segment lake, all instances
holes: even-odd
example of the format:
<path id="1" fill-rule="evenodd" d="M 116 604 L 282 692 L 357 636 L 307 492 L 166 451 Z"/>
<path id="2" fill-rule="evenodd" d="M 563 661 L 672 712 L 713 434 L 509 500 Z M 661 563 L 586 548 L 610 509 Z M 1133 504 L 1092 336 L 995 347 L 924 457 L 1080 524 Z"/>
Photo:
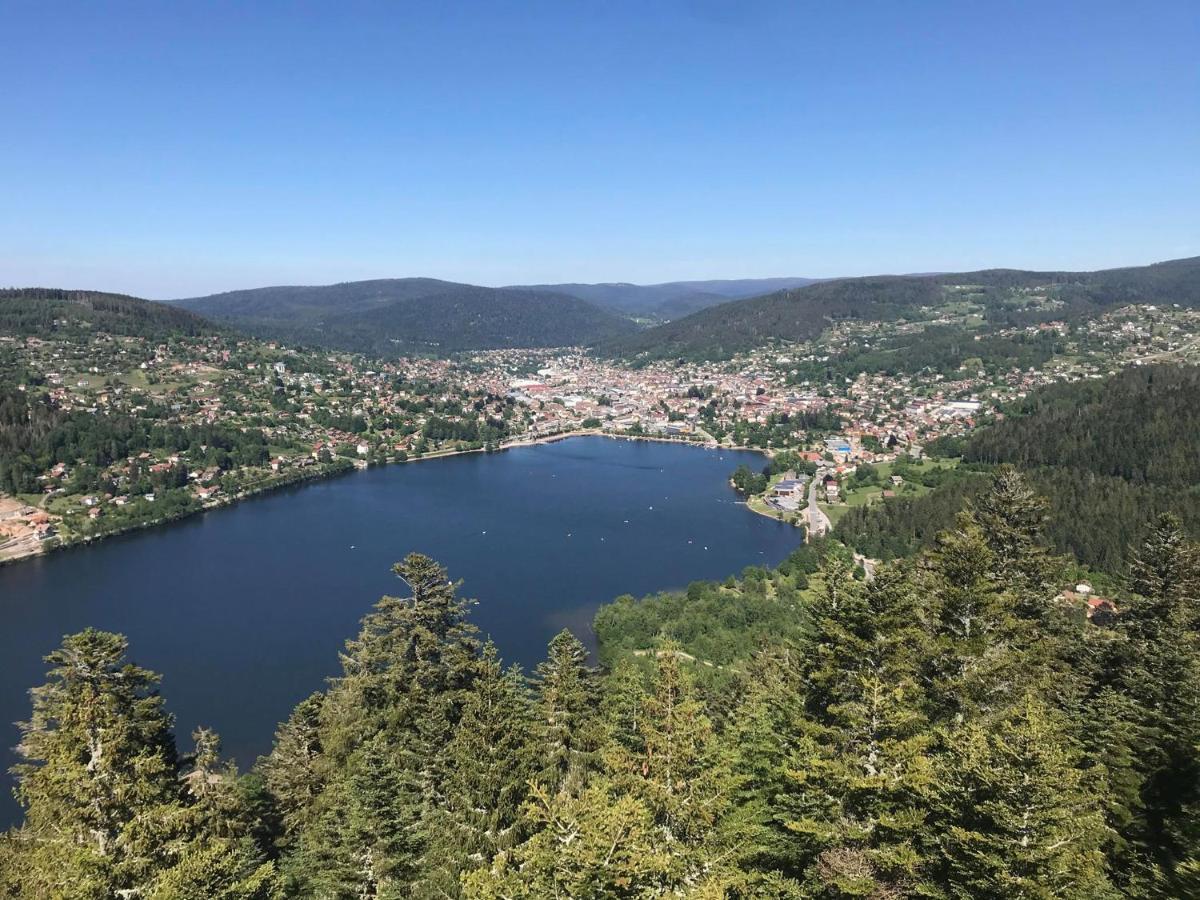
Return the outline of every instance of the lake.
<path id="1" fill-rule="evenodd" d="M 799 544 L 800 531 L 747 511 L 727 483 L 739 463 L 761 467 L 761 455 L 664 443 L 585 437 L 549 444 L 372 469 L 276 492 L 173 524 L 0 568 L 0 771 L 7 772 L 19 734 L 12 722 L 29 718 L 28 688 L 45 681 L 42 657 L 59 645 L 62 635 L 90 626 L 128 634 L 133 661 L 163 674 L 162 692 L 176 717 L 181 749 L 189 749 L 192 728 L 208 724 L 221 734 L 225 750 L 244 768 L 270 749 L 275 724 L 338 669 L 336 653 L 380 595 L 405 591 L 389 567 L 412 550 L 439 560 L 479 603 L 471 617 L 497 643 L 505 659 L 533 668 L 550 638 L 565 626 L 590 642 L 590 622 L 598 606 L 625 592 L 638 595 L 738 573 L 747 565 L 776 565 Z M 0 804 L 0 827 L 18 817 L 6 774 Z"/>

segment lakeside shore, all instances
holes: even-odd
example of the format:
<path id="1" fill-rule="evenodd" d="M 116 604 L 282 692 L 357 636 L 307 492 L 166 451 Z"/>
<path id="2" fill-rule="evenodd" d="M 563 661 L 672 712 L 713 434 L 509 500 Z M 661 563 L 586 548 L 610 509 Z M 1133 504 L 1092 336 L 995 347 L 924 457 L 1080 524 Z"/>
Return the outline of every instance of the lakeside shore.
<path id="1" fill-rule="evenodd" d="M 325 470 L 302 474 L 298 477 L 272 482 L 250 490 L 208 501 L 192 509 L 115 529 L 101 534 L 67 540 L 44 541 L 35 546 L 23 546 L 21 552 L 0 559 L 0 567 L 46 556 L 56 552 L 90 545 L 114 537 L 174 523 L 199 514 L 226 507 L 285 488 L 302 486 L 310 482 L 344 476 L 371 467 L 363 460 L 353 460 L 346 466 L 333 471 Z M 774 454 L 762 448 L 723 445 L 716 442 L 658 435 L 636 435 L 608 432 L 598 429 L 578 429 L 570 431 L 532 437 L 519 437 L 500 443 L 495 449 L 477 448 L 436 451 L 402 460 L 390 460 L 376 465 L 408 464 L 480 453 L 496 453 L 519 448 L 555 443 L 578 437 L 603 437 L 617 440 L 657 442 L 683 444 L 697 448 L 757 452 L 769 457 Z"/>

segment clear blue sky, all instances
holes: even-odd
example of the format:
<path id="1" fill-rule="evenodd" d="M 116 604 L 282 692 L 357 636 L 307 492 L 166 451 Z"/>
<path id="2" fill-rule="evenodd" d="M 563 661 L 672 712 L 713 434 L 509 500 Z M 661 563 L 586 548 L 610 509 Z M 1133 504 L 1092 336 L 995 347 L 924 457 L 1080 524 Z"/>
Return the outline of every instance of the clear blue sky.
<path id="1" fill-rule="evenodd" d="M 1092 268 L 1200 254 L 1200 3 L 1183 2 L 779 2 L 403 2 L 365 3 L 18 2 L 0 0 L 0 284 L 92 287 L 163 298 L 252 286 L 422 274 L 486 284 L 929 271 L 992 266 Z"/>

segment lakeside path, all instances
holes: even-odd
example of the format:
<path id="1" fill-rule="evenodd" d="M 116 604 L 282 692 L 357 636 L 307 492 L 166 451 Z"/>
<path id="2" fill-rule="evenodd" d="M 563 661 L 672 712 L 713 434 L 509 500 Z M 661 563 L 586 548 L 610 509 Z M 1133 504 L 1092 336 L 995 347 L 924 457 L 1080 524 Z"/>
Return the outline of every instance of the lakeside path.
<path id="1" fill-rule="evenodd" d="M 168 518 L 157 518 L 99 535 L 65 542 L 49 541 L 27 542 L 0 546 L 0 566 L 9 565 L 74 547 L 87 545 L 120 535 L 173 523 L 204 512 L 234 505 L 244 500 L 287 487 L 297 487 L 319 479 L 335 477 L 368 468 L 366 461 L 355 460 L 352 467 L 340 472 L 322 472 L 289 481 L 267 484 L 262 487 L 209 501 L 184 514 Z M 643 441 L 681 444 L 707 449 L 757 452 L 770 457 L 771 452 L 762 448 L 722 445 L 715 442 L 654 435 L 633 435 L 591 429 L 568 431 L 534 437 L 520 437 L 500 443 L 495 450 L 489 451 L 482 448 L 437 451 L 406 459 L 387 462 L 382 465 L 409 464 L 477 453 L 500 452 L 513 449 L 554 443 L 576 437 L 603 437 L 616 440 Z M 10 498 L 0 494 L 0 502 Z"/>

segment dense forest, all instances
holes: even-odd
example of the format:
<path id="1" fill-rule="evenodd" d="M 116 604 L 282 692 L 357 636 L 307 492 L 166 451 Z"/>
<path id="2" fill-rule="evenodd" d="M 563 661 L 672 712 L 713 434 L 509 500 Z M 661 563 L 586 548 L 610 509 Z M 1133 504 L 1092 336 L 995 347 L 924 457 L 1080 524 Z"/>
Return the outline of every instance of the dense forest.
<path id="1" fill-rule="evenodd" d="M 259 337 L 357 352 L 387 358 L 406 353 L 438 354 L 481 349 L 587 345 L 637 330 L 633 322 L 571 295 L 531 289 L 491 288 L 420 278 L 352 282 L 326 286 L 269 287 L 174 301 L 179 306 L 232 325 Z"/>
<path id="2" fill-rule="evenodd" d="M 1200 893 L 1200 551 L 1168 516 L 1153 524 L 1131 567 L 1117 616 L 1100 625 L 1058 594 L 1066 573 L 1041 542 L 1044 505 L 1013 469 L 1004 468 L 919 559 L 881 568 L 869 583 L 854 576 L 837 548 L 810 547 L 783 567 L 641 604 L 624 599 L 598 617 L 604 669 L 590 668 L 583 644 L 563 631 L 530 676 L 505 665 L 469 622 L 469 602 L 435 561 L 413 554 L 394 567 L 407 596 L 382 598 L 341 653 L 341 673 L 280 724 L 272 752 L 243 774 L 221 759 L 217 735 L 200 728 L 186 753 L 177 747 L 155 674 L 136 665 L 122 636 L 91 630 L 69 636 L 48 659 L 47 682 L 34 690 L 15 772 L 24 821 L 0 839 L 0 892 L 16 897 L 276 898 L 947 898 L 1179 898 Z"/>
<path id="3" fill-rule="evenodd" d="M 636 359 L 720 359 L 776 341 L 803 341 L 815 338 L 833 322 L 846 320 L 887 321 L 923 318 L 925 310 L 944 305 L 968 287 L 970 299 L 982 305 L 988 320 L 1000 325 L 1035 321 L 1047 315 L 1026 313 L 1020 304 L 1014 305 L 1014 291 L 1041 289 L 1058 304 L 1050 314 L 1055 318 L 1076 318 L 1119 305 L 1138 302 L 1195 304 L 1200 294 L 1200 256 L 1140 267 L 1089 272 L 1036 272 L 996 269 L 976 272 L 917 276 L 879 276 L 831 280 L 712 307 L 664 325 L 604 343 L 600 348 L 606 355 Z"/>
<path id="4" fill-rule="evenodd" d="M 116 335 L 161 340 L 180 334 L 193 336 L 222 332 L 222 327 L 191 312 L 128 296 L 110 293 L 39 288 L 0 289 L 0 333 L 49 339 L 53 336 L 83 331 L 102 331 Z"/>
<path id="5" fill-rule="evenodd" d="M 1180 517 L 1187 533 L 1200 533 L 1200 368 L 1164 365 L 1129 368 L 1110 378 L 1050 385 L 1005 408 L 1004 418 L 964 440 L 931 445 L 930 451 L 961 455 L 965 464 L 954 477 L 925 495 L 900 497 L 848 511 L 835 528 L 838 537 L 866 554 L 890 560 L 930 545 L 940 531 L 950 526 L 963 501 L 981 490 L 980 471 L 1000 463 L 1012 463 L 1026 472 L 1040 493 L 1049 499 L 1051 512 L 1046 527 L 1047 537 L 1057 551 L 1074 555 L 1083 564 L 1112 574 L 1124 570 L 1128 548 L 1141 541 L 1146 522 L 1158 513 L 1173 512 Z"/>
<path id="6" fill-rule="evenodd" d="M 1117 476 L 1139 484 L 1155 484 L 1185 489 L 1200 482 L 1200 368 L 1164 364 L 1128 368 L 1110 378 L 1050 385 L 1005 408 L 1005 420 L 978 432 L 964 445 L 963 456 L 966 461 L 1008 462 L 1027 467 L 1051 466 L 1082 469 L 1104 476 Z"/>

